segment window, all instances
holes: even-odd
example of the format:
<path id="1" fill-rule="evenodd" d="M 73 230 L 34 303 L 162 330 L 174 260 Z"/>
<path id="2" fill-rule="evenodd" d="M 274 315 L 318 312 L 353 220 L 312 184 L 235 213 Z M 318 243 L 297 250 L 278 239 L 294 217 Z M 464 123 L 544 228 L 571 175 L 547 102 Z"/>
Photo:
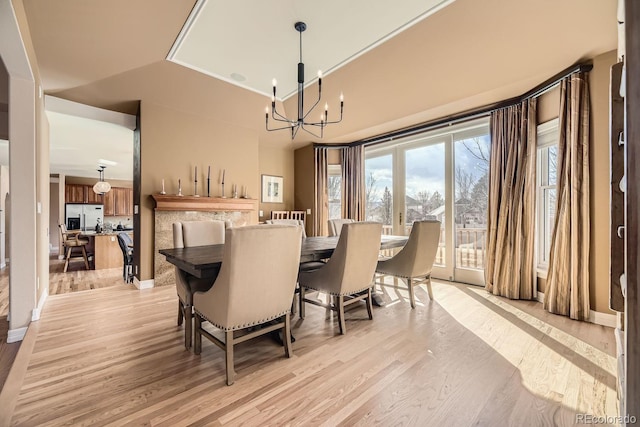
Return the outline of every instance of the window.
<path id="1" fill-rule="evenodd" d="M 556 208 L 556 190 L 558 138 L 558 119 L 538 125 L 537 158 L 537 249 L 538 269 L 546 272 L 548 265 Z"/>
<path id="2" fill-rule="evenodd" d="M 327 165 L 328 183 L 327 181 L 328 189 L 328 197 L 329 201 L 328 210 L 329 219 L 341 219 L 341 195 L 342 179 L 341 164 Z"/>

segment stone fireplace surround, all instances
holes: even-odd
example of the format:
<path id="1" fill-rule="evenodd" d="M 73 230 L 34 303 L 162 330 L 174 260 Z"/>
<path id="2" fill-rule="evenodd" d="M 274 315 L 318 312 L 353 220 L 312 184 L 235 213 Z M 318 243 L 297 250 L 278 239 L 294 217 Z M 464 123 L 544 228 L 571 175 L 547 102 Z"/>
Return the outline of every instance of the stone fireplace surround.
<path id="1" fill-rule="evenodd" d="M 207 220 L 229 220 L 234 227 L 257 224 L 257 200 L 253 199 L 227 198 L 216 198 L 185 196 L 165 195 L 157 194 L 152 196 L 156 203 L 154 215 L 155 220 L 154 245 L 154 286 L 165 286 L 175 284 L 174 266 L 166 261 L 164 256 L 158 253 L 159 249 L 173 248 L 173 238 L 172 223 L 177 222 Z"/>

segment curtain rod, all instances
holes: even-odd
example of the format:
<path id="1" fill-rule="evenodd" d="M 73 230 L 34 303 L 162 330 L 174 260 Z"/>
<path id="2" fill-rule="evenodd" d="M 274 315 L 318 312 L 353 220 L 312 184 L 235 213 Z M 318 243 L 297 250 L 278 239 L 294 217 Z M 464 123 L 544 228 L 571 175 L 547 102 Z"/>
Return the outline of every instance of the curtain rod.
<path id="1" fill-rule="evenodd" d="M 364 139 L 347 144 L 340 144 L 314 143 L 313 147 L 340 148 L 361 145 L 375 145 L 389 141 L 397 138 L 409 136 L 448 125 L 469 121 L 489 114 L 494 111 L 514 105 L 518 104 L 525 100 L 535 98 L 543 94 L 561 82 L 561 80 L 577 72 L 587 72 L 592 70 L 593 66 L 591 62 L 572 65 L 521 95 L 483 106 L 474 108 L 463 112 L 450 115 L 398 130 Z"/>

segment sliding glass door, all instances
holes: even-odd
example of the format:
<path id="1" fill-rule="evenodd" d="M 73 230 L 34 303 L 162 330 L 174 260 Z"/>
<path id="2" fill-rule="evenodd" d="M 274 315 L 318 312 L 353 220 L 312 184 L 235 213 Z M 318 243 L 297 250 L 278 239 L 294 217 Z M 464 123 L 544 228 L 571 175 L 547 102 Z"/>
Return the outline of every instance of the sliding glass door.
<path id="1" fill-rule="evenodd" d="M 366 149 L 365 171 L 367 179 L 367 219 L 384 222 L 386 229 L 394 234 L 408 235 L 415 220 L 433 219 L 441 221 L 441 232 L 439 246 L 434 265 L 433 277 L 483 285 L 483 277 L 486 224 L 489 142 L 488 121 L 484 119 L 462 125 L 451 126 L 443 130 L 434 131 Z"/>

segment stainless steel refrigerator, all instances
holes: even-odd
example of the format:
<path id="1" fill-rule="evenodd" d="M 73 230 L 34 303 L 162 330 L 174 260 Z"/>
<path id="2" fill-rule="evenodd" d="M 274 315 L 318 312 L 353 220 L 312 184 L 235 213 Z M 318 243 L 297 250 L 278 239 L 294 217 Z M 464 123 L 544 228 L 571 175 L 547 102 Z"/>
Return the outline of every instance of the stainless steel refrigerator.
<path id="1" fill-rule="evenodd" d="M 83 231 L 94 230 L 99 220 L 100 224 L 102 224 L 104 219 L 104 206 L 101 204 L 77 204 L 67 203 L 65 211 L 66 211 L 65 223 L 69 230 L 79 229 Z"/>

